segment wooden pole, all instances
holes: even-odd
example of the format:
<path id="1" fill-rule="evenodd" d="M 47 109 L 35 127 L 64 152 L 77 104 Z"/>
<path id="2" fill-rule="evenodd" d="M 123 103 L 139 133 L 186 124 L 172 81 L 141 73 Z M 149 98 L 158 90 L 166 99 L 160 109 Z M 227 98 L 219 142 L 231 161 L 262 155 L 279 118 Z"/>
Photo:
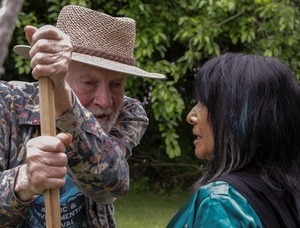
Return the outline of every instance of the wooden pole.
<path id="1" fill-rule="evenodd" d="M 55 104 L 53 83 L 50 78 L 44 77 L 39 78 L 39 92 L 40 110 L 41 130 L 41 134 L 43 135 L 56 136 L 55 113 Z M 54 189 L 50 190 L 46 190 L 44 193 L 45 204 L 46 214 L 46 228 L 60 228 L 61 226 L 60 204 L 60 200 L 59 189 Z"/>

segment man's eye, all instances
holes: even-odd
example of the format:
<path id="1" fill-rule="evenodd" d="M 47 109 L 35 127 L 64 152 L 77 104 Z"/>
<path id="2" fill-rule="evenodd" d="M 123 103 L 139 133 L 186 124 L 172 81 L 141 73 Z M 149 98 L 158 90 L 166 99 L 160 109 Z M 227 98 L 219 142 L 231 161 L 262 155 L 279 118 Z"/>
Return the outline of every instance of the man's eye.
<path id="1" fill-rule="evenodd" d="M 84 81 L 81 83 L 88 85 L 92 85 L 94 83 L 91 81 Z"/>
<path id="2" fill-rule="evenodd" d="M 124 86 L 123 85 L 123 83 L 117 82 L 113 83 L 111 83 L 111 86 L 116 87 Z"/>

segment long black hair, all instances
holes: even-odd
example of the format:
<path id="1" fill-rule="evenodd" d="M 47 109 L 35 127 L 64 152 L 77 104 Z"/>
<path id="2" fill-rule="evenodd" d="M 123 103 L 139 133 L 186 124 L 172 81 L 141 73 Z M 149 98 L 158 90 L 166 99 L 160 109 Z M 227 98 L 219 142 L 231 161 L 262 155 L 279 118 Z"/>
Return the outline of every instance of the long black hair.
<path id="1" fill-rule="evenodd" d="M 275 58 L 233 53 L 229 53 L 210 59 L 195 75 L 194 87 L 195 99 L 208 108 L 208 120 L 212 127 L 214 138 L 214 150 L 207 166 L 207 170 L 195 186 L 198 187 L 211 181 L 215 178 L 236 170 L 249 169 L 259 170 L 272 187 L 283 189 L 300 193 L 300 87 L 299 82 L 288 67 Z"/>

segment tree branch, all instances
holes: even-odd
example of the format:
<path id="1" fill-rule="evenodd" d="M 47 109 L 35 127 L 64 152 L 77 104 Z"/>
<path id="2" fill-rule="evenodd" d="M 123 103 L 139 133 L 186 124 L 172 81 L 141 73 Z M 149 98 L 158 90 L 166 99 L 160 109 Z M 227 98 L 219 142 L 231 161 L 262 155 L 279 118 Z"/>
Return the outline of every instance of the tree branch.
<path id="1" fill-rule="evenodd" d="M 17 19 L 19 11 L 20 11 L 23 4 L 24 0 L 2 0 L 2 4 L 0 10 L 0 63 L 0 78 L 5 71 L 3 67 L 3 64 L 5 59 L 8 52 L 8 46 L 11 39 L 11 35 L 15 26 L 15 23 Z"/>

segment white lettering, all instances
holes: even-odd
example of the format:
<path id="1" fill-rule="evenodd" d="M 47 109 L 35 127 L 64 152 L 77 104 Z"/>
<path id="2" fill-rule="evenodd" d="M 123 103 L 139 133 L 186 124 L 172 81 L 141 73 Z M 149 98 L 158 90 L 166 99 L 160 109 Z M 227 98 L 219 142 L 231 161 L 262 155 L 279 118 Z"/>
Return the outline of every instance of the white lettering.
<path id="1" fill-rule="evenodd" d="M 74 203 L 71 204 L 71 209 L 72 209 L 76 208 L 76 204 Z"/>
<path id="2" fill-rule="evenodd" d="M 34 210 L 34 211 L 38 217 L 42 218 L 43 220 L 45 217 L 45 213 L 41 213 L 35 209 Z"/>
<path id="3" fill-rule="evenodd" d="M 67 206 L 63 206 L 65 207 L 61 207 L 61 214 L 63 212 L 67 212 L 68 209 Z"/>
<path id="4" fill-rule="evenodd" d="M 71 225 L 74 225 L 76 223 L 72 220 L 68 221 L 67 221 L 61 224 L 63 228 L 64 227 L 67 227 Z"/>
<path id="5" fill-rule="evenodd" d="M 72 211 L 73 212 L 67 213 L 62 215 L 61 218 L 63 221 L 73 217 L 79 212 L 80 212 L 80 211 L 83 206 L 84 205 L 80 205 L 79 207 Z"/>

